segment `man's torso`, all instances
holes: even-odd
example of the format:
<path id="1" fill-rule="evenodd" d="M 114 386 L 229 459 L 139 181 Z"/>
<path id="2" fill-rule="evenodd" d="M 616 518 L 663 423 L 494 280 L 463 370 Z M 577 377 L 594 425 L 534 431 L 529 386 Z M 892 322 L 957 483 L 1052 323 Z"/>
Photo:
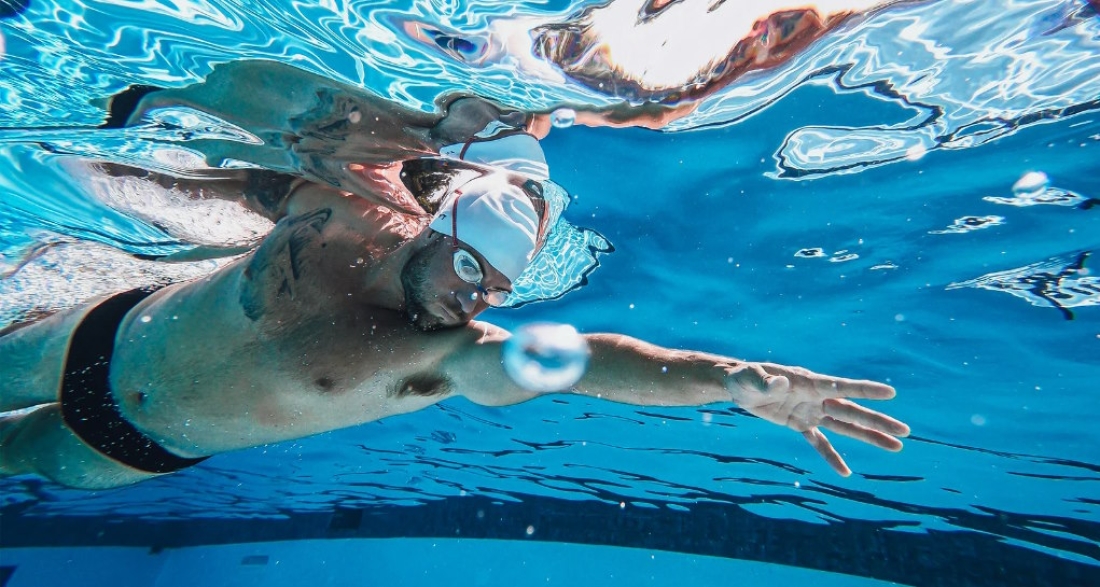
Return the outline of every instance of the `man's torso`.
<path id="1" fill-rule="evenodd" d="M 413 327 L 398 309 L 379 307 L 362 298 L 362 280 L 380 255 L 389 253 L 421 229 L 422 219 L 408 217 L 332 191 L 319 189 L 296 196 L 288 215 L 253 253 L 204 280 L 174 286 L 152 296 L 132 311 L 121 324 L 111 378 L 123 414 L 148 435 L 183 457 L 203 455 L 309 435 L 421 409 L 445 396 L 446 383 L 435 368 L 450 348 L 474 334 L 467 328 L 426 335 Z"/>

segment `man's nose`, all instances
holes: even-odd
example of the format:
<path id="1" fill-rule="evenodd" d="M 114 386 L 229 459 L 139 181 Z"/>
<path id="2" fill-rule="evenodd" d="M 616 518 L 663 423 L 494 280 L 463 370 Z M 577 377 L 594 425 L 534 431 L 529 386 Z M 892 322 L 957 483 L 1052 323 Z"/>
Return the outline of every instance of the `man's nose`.
<path id="1" fill-rule="evenodd" d="M 464 314 L 471 314 L 475 309 L 477 302 L 477 294 L 459 291 L 454 295 L 459 303 L 460 307 Z"/>

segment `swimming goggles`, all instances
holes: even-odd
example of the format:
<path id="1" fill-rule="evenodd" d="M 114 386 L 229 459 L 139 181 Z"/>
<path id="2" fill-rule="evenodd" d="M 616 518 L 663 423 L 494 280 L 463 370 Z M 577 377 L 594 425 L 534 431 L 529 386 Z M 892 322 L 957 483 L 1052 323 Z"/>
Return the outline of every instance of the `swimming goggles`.
<path id="1" fill-rule="evenodd" d="M 507 303 L 510 292 L 499 288 L 486 288 L 481 284 L 485 274 L 480 264 L 470 252 L 458 246 L 457 221 L 458 200 L 461 196 L 461 192 L 456 190 L 452 212 L 453 267 L 456 274 L 462 280 L 475 286 L 477 290 L 488 305 L 494 307 L 498 307 Z"/>

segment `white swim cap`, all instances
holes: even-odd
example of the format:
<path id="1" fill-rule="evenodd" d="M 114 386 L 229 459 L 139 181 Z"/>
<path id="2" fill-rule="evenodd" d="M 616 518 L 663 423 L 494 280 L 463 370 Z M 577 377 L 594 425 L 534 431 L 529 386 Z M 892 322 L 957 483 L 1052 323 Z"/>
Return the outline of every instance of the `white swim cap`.
<path id="1" fill-rule="evenodd" d="M 470 181 L 458 189 L 443 204 L 429 226 L 433 230 L 456 238 L 477 251 L 495 268 L 513 282 L 529 264 L 536 251 L 540 221 L 538 214 L 528 195 L 520 188 L 510 183 L 502 175 L 490 174 Z"/>
<path id="2" fill-rule="evenodd" d="M 499 167 L 541 181 L 549 179 L 549 169 L 544 153 L 538 140 L 532 135 L 525 133 L 515 133 L 488 139 L 450 145 L 442 147 L 439 152 L 443 156 L 488 166 Z"/>

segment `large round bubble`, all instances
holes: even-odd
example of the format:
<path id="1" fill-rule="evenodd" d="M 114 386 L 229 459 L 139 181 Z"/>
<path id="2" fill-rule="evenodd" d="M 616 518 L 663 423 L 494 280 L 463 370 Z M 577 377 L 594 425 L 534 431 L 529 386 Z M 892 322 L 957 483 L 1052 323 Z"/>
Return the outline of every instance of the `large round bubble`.
<path id="1" fill-rule="evenodd" d="M 573 109 L 567 108 L 560 108 L 553 111 L 550 116 L 550 120 L 553 127 L 558 128 L 569 128 L 575 123 L 576 117 L 576 113 Z"/>
<path id="2" fill-rule="evenodd" d="M 552 323 L 534 323 L 520 327 L 503 345 L 503 362 L 505 370 L 517 385 L 534 392 L 553 392 L 568 389 L 581 378 L 587 367 L 589 352 L 587 341 L 572 326 Z"/>
<path id="3" fill-rule="evenodd" d="M 1043 191 L 1050 185 L 1050 181 L 1047 175 L 1042 172 L 1032 171 L 1024 174 L 1019 179 L 1012 187 L 1013 193 L 1017 196 L 1035 193 Z"/>

